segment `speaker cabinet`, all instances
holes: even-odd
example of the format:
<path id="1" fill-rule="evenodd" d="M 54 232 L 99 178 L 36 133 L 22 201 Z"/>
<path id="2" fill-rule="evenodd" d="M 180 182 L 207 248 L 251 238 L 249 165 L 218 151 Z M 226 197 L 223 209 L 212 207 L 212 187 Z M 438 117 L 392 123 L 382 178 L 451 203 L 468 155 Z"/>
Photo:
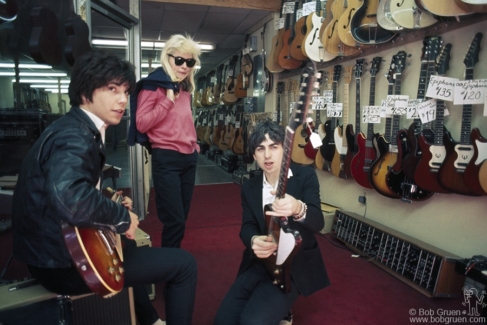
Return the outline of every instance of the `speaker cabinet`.
<path id="1" fill-rule="evenodd" d="M 0 325 L 37 325 L 41 324 L 58 325 L 84 325 L 88 324 L 99 325 L 136 325 L 132 288 L 124 289 L 118 294 L 110 298 L 103 298 L 94 294 L 90 294 L 78 296 L 62 296 L 49 292 L 33 280 L 28 280 L 0 286 Z"/>

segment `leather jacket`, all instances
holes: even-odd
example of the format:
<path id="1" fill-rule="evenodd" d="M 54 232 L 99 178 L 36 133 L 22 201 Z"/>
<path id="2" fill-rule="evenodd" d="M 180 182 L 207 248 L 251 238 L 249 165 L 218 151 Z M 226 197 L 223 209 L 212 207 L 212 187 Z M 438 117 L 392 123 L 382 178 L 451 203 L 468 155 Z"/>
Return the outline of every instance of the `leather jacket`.
<path id="1" fill-rule="evenodd" d="M 14 257 L 20 261 L 38 267 L 63 268 L 72 266 L 71 257 L 64 241 L 62 230 L 63 221 L 77 227 L 91 227 L 109 229 L 123 234 L 130 226 L 130 217 L 126 208 L 103 195 L 96 187 L 102 175 L 102 171 L 105 161 L 105 149 L 100 133 L 86 113 L 78 107 L 72 107 L 70 112 L 47 127 L 36 141 L 22 162 L 17 184 L 14 191 L 12 213 L 13 245 Z"/>

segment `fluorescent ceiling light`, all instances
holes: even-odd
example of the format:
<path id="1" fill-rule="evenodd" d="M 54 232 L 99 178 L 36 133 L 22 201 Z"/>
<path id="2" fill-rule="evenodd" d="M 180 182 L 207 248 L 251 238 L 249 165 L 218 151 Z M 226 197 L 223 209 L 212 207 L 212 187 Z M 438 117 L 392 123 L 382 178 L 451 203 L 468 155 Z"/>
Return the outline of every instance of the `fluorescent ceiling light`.
<path id="1" fill-rule="evenodd" d="M 20 79 L 19 82 L 22 83 L 58 83 L 58 82 L 67 84 L 71 83 L 69 79 L 63 79 L 59 80 L 53 79 Z M 12 79 L 12 82 L 14 83 L 17 81 L 14 79 Z"/>
<path id="2" fill-rule="evenodd" d="M 63 89 L 66 89 L 70 86 L 66 84 L 59 85 L 55 84 L 31 84 L 30 87 L 33 88 L 37 88 L 50 89 L 48 88 L 54 89 L 58 89 L 59 87 Z"/>
<path id="3" fill-rule="evenodd" d="M 59 93 L 59 90 L 57 89 L 46 89 L 46 91 L 53 93 Z M 68 93 L 68 89 L 61 89 L 61 93 Z"/>
<path id="4" fill-rule="evenodd" d="M 151 66 L 153 68 L 161 67 L 161 64 L 159 63 L 155 63 L 157 64 L 152 63 Z M 141 67 L 143 68 L 147 68 L 149 67 L 149 63 L 141 63 Z"/>
<path id="5" fill-rule="evenodd" d="M 45 72 L 47 73 L 37 72 L 19 72 L 19 76 L 24 77 L 65 77 L 68 75 L 65 73 L 51 73 Z M 0 72 L 0 76 L 15 76 L 15 72 Z"/>
<path id="6" fill-rule="evenodd" d="M 93 45 L 117 46 L 125 47 L 128 46 L 128 41 L 121 40 L 99 39 L 93 39 L 92 42 Z M 166 45 L 165 44 L 164 42 L 159 42 L 141 41 L 141 47 L 147 49 L 162 48 Z M 199 44 L 201 50 L 206 51 L 210 51 L 215 49 L 214 45 L 210 44 Z"/>
<path id="7" fill-rule="evenodd" d="M 52 69 L 52 66 L 47 65 L 35 64 L 19 64 L 19 68 L 24 69 Z M 15 64 L 13 63 L 0 63 L 0 68 L 15 68 Z"/>

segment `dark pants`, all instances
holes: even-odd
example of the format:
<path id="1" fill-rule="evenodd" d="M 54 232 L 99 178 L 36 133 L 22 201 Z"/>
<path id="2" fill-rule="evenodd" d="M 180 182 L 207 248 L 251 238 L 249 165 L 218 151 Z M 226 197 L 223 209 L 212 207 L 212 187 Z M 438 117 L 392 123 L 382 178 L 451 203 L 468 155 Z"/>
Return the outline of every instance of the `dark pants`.
<path id="1" fill-rule="evenodd" d="M 230 288 L 220 306 L 213 325 L 278 325 L 283 318 L 288 314 L 289 310 L 300 294 L 293 283 L 290 294 L 283 294 L 279 288 L 272 284 L 272 281 L 264 267 L 260 263 L 255 263 L 239 276 Z"/>
<path id="2" fill-rule="evenodd" d="M 156 196 L 156 204 L 158 217 L 163 224 L 162 239 L 161 247 L 175 247 L 179 248 L 183 239 L 185 230 L 185 225 L 189 212 L 194 188 L 198 155 L 197 151 L 191 154 L 182 154 L 176 151 L 155 148 L 152 152 L 152 172 L 153 180 Z"/>
<path id="3" fill-rule="evenodd" d="M 196 261 L 190 253 L 180 249 L 148 247 L 149 246 L 136 247 L 133 241 L 126 241 L 130 243 L 123 249 L 124 259 L 123 265 L 125 272 L 125 278 L 124 287 L 134 287 L 134 301 L 137 319 L 141 325 L 152 325 L 159 317 L 151 302 L 145 289 L 145 285 L 155 283 L 165 283 L 164 296 L 165 301 L 166 321 L 167 325 L 191 325 L 197 279 L 197 270 Z M 64 295 L 78 295 L 92 292 L 85 283 L 74 266 L 70 268 L 40 268 L 29 266 L 29 270 L 36 279 L 49 291 Z"/>

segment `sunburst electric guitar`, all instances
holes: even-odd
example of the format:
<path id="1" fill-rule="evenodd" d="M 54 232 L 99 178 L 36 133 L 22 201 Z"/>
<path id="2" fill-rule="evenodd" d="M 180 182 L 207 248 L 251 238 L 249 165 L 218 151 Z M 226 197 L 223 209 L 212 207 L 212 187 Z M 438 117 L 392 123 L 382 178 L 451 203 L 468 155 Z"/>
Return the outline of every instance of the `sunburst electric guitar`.
<path id="1" fill-rule="evenodd" d="M 104 297 L 109 297 L 115 295 L 123 289 L 124 283 L 123 255 L 119 235 L 109 230 L 104 229 L 86 228 L 79 228 L 63 223 L 62 229 L 65 242 L 78 271 L 89 288 L 95 293 Z M 122 196 L 117 196 L 117 202 L 121 204 Z M 109 187 L 108 190 L 114 192 Z"/>

